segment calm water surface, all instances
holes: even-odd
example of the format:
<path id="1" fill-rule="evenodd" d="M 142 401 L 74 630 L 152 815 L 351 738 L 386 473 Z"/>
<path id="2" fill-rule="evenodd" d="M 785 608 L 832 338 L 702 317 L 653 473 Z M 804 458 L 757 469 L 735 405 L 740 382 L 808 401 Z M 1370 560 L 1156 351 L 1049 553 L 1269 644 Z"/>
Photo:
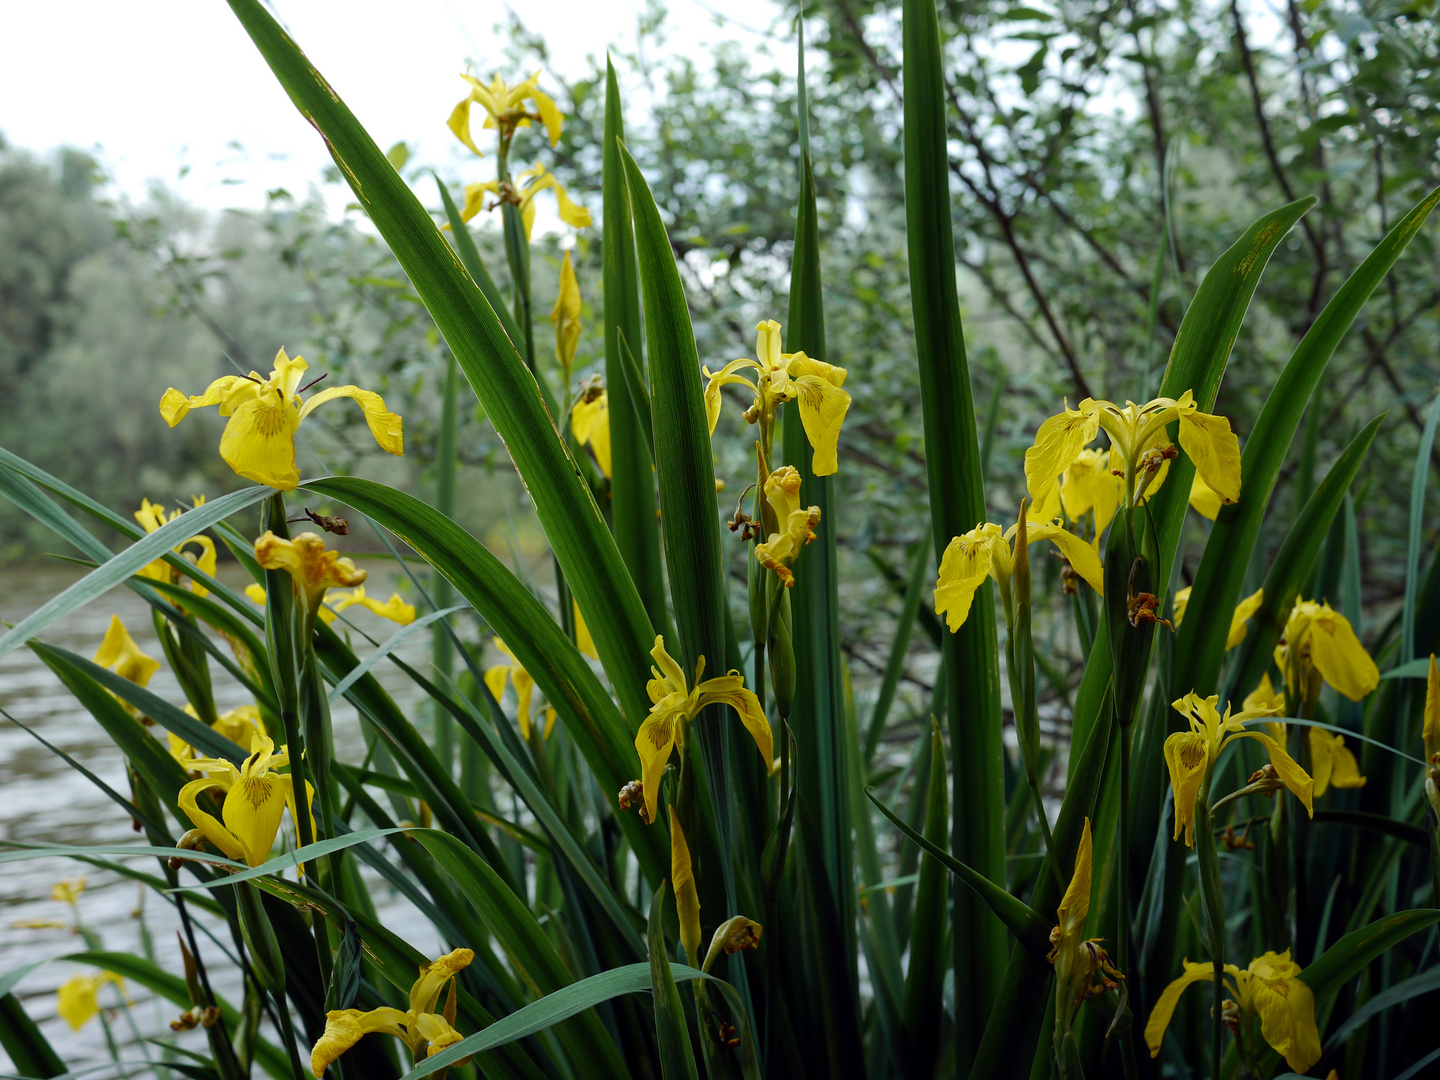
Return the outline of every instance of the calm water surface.
<path id="1" fill-rule="evenodd" d="M 65 858 L 44 857 L 0 865 L 0 976 L 40 960 L 45 963 L 20 981 L 14 992 L 71 1068 L 110 1060 L 102 1024 L 97 1018 L 76 1034 L 56 1013 L 56 988 L 71 975 L 94 970 L 61 958 L 86 946 L 68 927 L 73 920 L 67 904 L 49 898 L 54 882 L 84 874 L 89 883 L 78 904 L 79 917 L 106 949 L 144 956 L 148 936 L 158 965 L 170 972 L 183 975 L 176 935 L 178 920 L 166 899 L 117 874 Z M 145 843 L 126 815 L 103 792 L 19 727 L 0 717 L 0 839 L 77 845 Z M 91 717 L 27 648 L 0 659 L 0 707 L 81 763 L 117 791 L 129 795 L 122 756 Z M 163 660 L 147 604 L 123 585 L 50 627 L 43 639 L 89 658 L 97 648 L 113 614 L 118 614 L 146 653 Z M 76 580 L 84 571 L 64 564 L 38 562 L 0 566 L 0 619 L 15 623 Z M 133 1035 L 169 1036 L 168 1023 L 180 1010 L 128 982 L 134 1028 L 122 1012 L 113 1012 L 109 1020 L 123 1060 L 144 1063 L 146 1054 Z M 440 945 L 429 924 L 376 877 L 370 884 L 383 920 L 424 953 L 432 953 Z M 413 719 L 420 708 L 420 695 L 400 669 L 384 661 L 372 671 Z M 341 759 L 358 761 L 353 748 L 363 748 L 356 712 L 342 701 L 334 711 L 336 746 Z M 199 938 L 217 991 L 238 1004 L 240 987 L 213 943 Z M 221 711 L 251 702 L 245 691 L 212 663 L 217 705 Z M 162 667 L 148 687 L 176 705 L 185 699 L 167 665 Z M 354 626 L 381 641 L 397 627 L 356 607 Z M 371 565 L 370 594 L 388 597 L 393 583 L 385 565 Z M 423 631 L 396 651 L 411 663 L 422 663 L 429 635 Z M 205 1035 L 199 1029 L 176 1036 L 179 1046 L 206 1053 Z M 225 564 L 219 576 L 228 583 L 242 588 L 246 579 L 237 565 Z M 155 874 L 154 861 L 138 857 L 127 861 L 136 869 Z M 363 657 L 371 648 L 358 633 L 352 633 L 356 652 Z M 17 923 L 64 922 L 67 928 L 28 928 Z M 101 992 L 102 1004 L 119 1004 L 113 987 Z M 11 1060 L 0 1049 L 0 1073 L 11 1072 Z"/>

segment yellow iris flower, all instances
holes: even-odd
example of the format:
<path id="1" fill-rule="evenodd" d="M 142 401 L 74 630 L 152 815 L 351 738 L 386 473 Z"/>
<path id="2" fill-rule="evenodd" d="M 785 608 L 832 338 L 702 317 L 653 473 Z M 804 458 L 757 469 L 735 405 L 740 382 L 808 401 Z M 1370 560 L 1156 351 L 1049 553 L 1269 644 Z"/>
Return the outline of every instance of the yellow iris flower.
<path id="1" fill-rule="evenodd" d="M 1034 444 L 1025 454 L 1025 468 L 1028 492 L 1033 505 L 1044 506 L 1058 478 L 1078 459 L 1083 449 L 1104 429 L 1111 439 L 1110 465 L 1118 468 L 1122 462 L 1128 474 L 1134 474 L 1142 463 L 1142 456 L 1154 450 L 1169 423 L 1179 420 L 1179 443 L 1209 487 L 1226 503 L 1239 500 L 1241 462 L 1238 442 L 1226 418 L 1199 412 L 1192 392 L 1187 390 L 1179 399 L 1157 398 L 1141 406 L 1127 401 L 1124 407 L 1086 397 L 1078 406 L 1046 419 L 1038 428 Z"/>
<path id="2" fill-rule="evenodd" d="M 570 419 L 571 429 L 578 443 L 589 446 L 597 463 L 606 477 L 611 477 L 612 456 L 608 415 L 608 392 L 602 388 L 594 388 L 583 393 L 572 406 Z"/>
<path id="3" fill-rule="evenodd" d="M 573 202 L 564 187 L 542 164 L 538 163 L 516 175 L 513 181 L 494 180 L 466 185 L 461 212 L 462 220 L 469 221 L 485 208 L 485 197 L 488 193 L 497 197 L 496 205 L 511 203 L 519 209 L 528 240 L 531 235 L 535 214 L 534 199 L 542 190 L 552 190 L 556 199 L 559 216 L 565 223 L 577 228 L 588 227 L 591 223 L 591 216 L 588 210 Z"/>
<path id="4" fill-rule="evenodd" d="M 755 545 L 755 556 L 761 565 L 775 572 L 786 588 L 793 587 L 795 579 L 791 567 L 803 548 L 816 538 L 814 529 L 820 520 L 820 508 L 816 506 L 802 507 L 799 498 L 801 478 L 797 468 L 787 465 L 771 473 L 765 482 L 764 493 L 779 526 L 778 530 L 769 534 L 765 542 Z"/>
<path id="5" fill-rule="evenodd" d="M 1233 649 L 1244 641 L 1247 633 L 1246 621 L 1259 609 L 1264 599 L 1263 588 L 1241 600 L 1234 610 L 1225 646 L 1226 651 Z M 1178 629 L 1183 620 L 1191 593 L 1191 586 L 1176 591 L 1174 598 L 1174 625 Z"/>
<path id="6" fill-rule="evenodd" d="M 179 793 L 178 805 L 204 837 L 230 859 L 242 859 L 251 867 L 259 866 L 269 857 L 285 808 L 289 809 L 293 821 L 298 820 L 292 777 L 274 770 L 289 763 L 288 747 L 275 754 L 273 740 L 256 732 L 250 744 L 251 752 L 238 770 L 229 760 L 197 758 L 187 763 L 188 768 L 208 775 L 186 784 Z M 201 793 L 213 790 L 224 792 L 221 820 L 200 807 L 197 800 Z M 307 809 L 313 797 L 313 786 L 307 782 Z"/>
<path id="7" fill-rule="evenodd" d="M 1092 838 L 1089 818 L 1087 816 L 1077 850 L 1072 877 L 1057 911 L 1058 924 L 1051 931 L 1052 950 L 1046 958 L 1054 967 L 1057 979 L 1057 1007 L 1065 1010 L 1064 1018 L 1067 1026 L 1073 1018 L 1073 1011 L 1088 998 L 1115 987 L 1122 976 L 1112 965 L 1100 939 L 1084 939 L 1083 933 L 1089 910 L 1092 882 Z"/>
<path id="8" fill-rule="evenodd" d="M 1314 774 L 1314 797 L 1319 798 L 1332 786 L 1343 789 L 1355 789 L 1363 787 L 1368 779 L 1360 774 L 1357 760 L 1351 750 L 1347 747 L 1343 736 L 1321 728 L 1309 729 L 1309 744 Z"/>
<path id="9" fill-rule="evenodd" d="M 230 417 L 220 442 L 220 455 L 237 474 L 280 490 L 292 490 L 298 486 L 294 439 L 300 423 L 320 404 L 339 398 L 352 398 L 362 407 L 369 429 L 382 449 L 394 455 L 403 455 L 402 417 L 388 411 L 381 395 L 352 385 L 338 386 L 316 392 L 302 401 L 300 383 L 309 366 L 301 356 L 290 360 L 283 348 L 278 351 L 270 378 L 264 379 L 253 370 L 249 376 L 225 376 L 212 382 L 203 394 L 189 397 L 170 387 L 160 401 L 160 412 L 172 429 L 194 408 L 217 405 L 221 416 Z"/>
<path id="10" fill-rule="evenodd" d="M 352 588 L 363 583 L 368 575 L 348 558 L 341 557 L 337 551 L 326 550 L 323 538 L 318 534 L 306 532 L 289 541 L 268 531 L 254 542 L 254 556 L 263 569 L 284 570 L 291 575 L 296 598 L 303 601 L 312 615 L 321 608 L 327 589 L 339 587 Z"/>
<path id="11" fill-rule="evenodd" d="M 634 744 L 641 762 L 644 799 L 644 817 L 647 823 L 654 820 L 660 781 L 672 750 L 684 741 L 689 722 L 705 707 L 713 703 L 732 706 L 755 742 L 768 772 L 773 766 L 773 733 L 755 694 L 744 687 L 744 676 L 734 670 L 720 677 L 702 681 L 705 664 L 703 655 L 697 662 L 694 687 L 689 687 L 683 669 L 666 651 L 662 637 L 657 635 L 651 655 L 656 663 L 646 687 L 653 706 L 640 727 Z"/>
<path id="12" fill-rule="evenodd" d="M 201 534 L 189 538 L 171 550 L 189 559 L 200 569 L 213 577 L 216 572 L 217 556 L 214 540 Z M 208 595 L 208 589 L 181 574 L 162 559 L 158 559 L 139 571 L 139 576 L 171 584 L 188 586 L 198 597 Z M 132 515 L 149 535 L 184 512 L 178 507 L 167 514 L 162 506 L 142 498 L 142 507 Z M 193 506 L 197 508 L 206 502 L 203 494 L 192 498 Z M 183 549 L 192 543 L 200 548 L 199 554 L 187 553 Z"/>
<path id="13" fill-rule="evenodd" d="M 1284 1057 L 1290 1069 L 1302 1074 L 1307 1072 L 1321 1056 L 1321 1045 L 1314 1015 L 1314 996 L 1309 986 L 1298 977 L 1302 969 L 1293 962 L 1288 950 L 1282 954 L 1268 952 L 1252 961 L 1246 970 L 1228 964 L 1222 969 L 1230 981 L 1225 984 L 1244 1017 L 1259 1016 L 1262 1036 L 1267 1044 Z M 1145 1037 L 1152 1058 L 1158 1055 L 1165 1033 L 1181 995 L 1187 987 L 1198 982 L 1214 983 L 1214 964 L 1184 961 L 1184 973 L 1163 991 L 1146 1024 Z"/>
<path id="14" fill-rule="evenodd" d="M 471 106 L 478 103 L 486 112 L 483 129 L 499 129 L 502 140 L 508 141 L 517 128 L 530 126 L 532 121 L 539 120 L 545 126 L 551 147 L 556 145 L 562 133 L 563 117 L 553 100 L 538 88 L 538 79 L 541 73 L 538 69 L 528 79 L 513 86 L 506 83 L 497 72 L 488 85 L 464 72 L 460 77 L 470 84 L 470 92 L 453 109 L 447 124 L 458 139 L 477 156 L 483 156 L 471 134 Z M 527 100 L 535 106 L 533 112 L 526 107 Z"/>
<path id="15" fill-rule="evenodd" d="M 390 598 L 383 603 L 367 595 L 362 584 L 346 595 L 338 593 L 330 597 L 335 612 L 339 613 L 353 606 L 361 606 L 375 614 L 404 626 L 414 621 L 416 614 L 415 606 L 405 602 L 398 592 L 394 592 Z"/>
<path id="16" fill-rule="evenodd" d="M 700 907 L 688 845 L 679 821 L 672 806 L 670 810 L 671 863 L 671 879 L 679 920 L 681 942 L 685 949 L 687 962 L 693 966 L 699 961 L 699 949 L 701 940 Z"/>
<path id="17" fill-rule="evenodd" d="M 78 904 L 78 900 L 87 887 L 88 879 L 82 875 L 74 879 L 64 879 L 54 884 L 52 888 L 51 899 L 66 903 L 73 907 Z"/>
<path id="18" fill-rule="evenodd" d="M 1085 513 L 1093 511 L 1096 537 L 1102 535 L 1117 511 L 1122 496 L 1123 478 L 1114 476 L 1109 467 L 1109 452 L 1087 448 L 1082 450 L 1063 472 L 1059 490 L 1060 497 L 1067 519 L 1078 522 Z M 1034 516 L 1047 520 L 1046 508 L 1042 508 Z"/>
<path id="19" fill-rule="evenodd" d="M 558 362 L 565 374 L 567 385 L 577 349 L 581 328 L 581 299 L 570 251 L 566 249 L 561 267 L 559 292 L 556 303 L 549 316 L 556 329 L 556 353 Z"/>
<path id="20" fill-rule="evenodd" d="M 93 662 L 144 688 L 161 666 L 159 661 L 145 654 L 131 636 L 117 615 L 113 615 L 102 642 L 92 658 Z"/>
<path id="21" fill-rule="evenodd" d="M 1223 719 L 1217 711 L 1218 695 L 1202 698 L 1192 692 L 1171 705 L 1189 720 L 1190 731 L 1170 734 L 1164 745 L 1164 753 L 1174 793 L 1175 828 L 1173 838 L 1178 840 L 1183 829 L 1186 846 L 1194 847 L 1195 804 L 1200 790 L 1223 749 L 1237 739 L 1252 738 L 1262 743 L 1280 780 L 1304 805 L 1308 814 L 1313 815 L 1313 780 L 1272 735 L 1243 728 L 1245 721 L 1275 714 L 1271 709 L 1246 710 L 1233 715 L 1228 705 Z"/>
<path id="22" fill-rule="evenodd" d="M 757 324 L 757 360 L 739 359 L 729 362 L 717 374 L 701 369 L 708 381 L 704 394 L 709 429 L 712 436 L 721 410 L 721 387 L 730 383 L 746 386 L 755 396 L 755 404 L 744 414 L 748 423 L 761 422 L 768 432 L 781 402 L 797 399 L 802 426 L 814 451 L 813 468 L 817 476 L 833 475 L 838 469 L 838 437 L 852 399 L 842 388 L 847 375 L 846 369 L 809 358 L 805 353 L 781 354 L 781 324 L 771 319 Z M 756 371 L 754 380 L 737 372 L 744 370 Z"/>
<path id="23" fill-rule="evenodd" d="M 382 1007 L 364 1012 L 354 1009 L 328 1011 L 324 1031 L 312 1049 L 311 1068 L 316 1079 L 322 1077 L 327 1067 L 369 1033 L 392 1034 L 405 1042 L 416 1062 L 433 1055 L 460 1041 L 462 1037 L 453 1027 L 455 1008 L 453 985 L 443 1012 L 436 1012 L 440 995 L 455 974 L 470 964 L 474 956 L 472 949 L 458 948 L 421 968 L 410 993 L 408 1010 Z"/>
<path id="24" fill-rule="evenodd" d="M 1318 603 L 1297 598 L 1274 654 L 1275 663 L 1286 676 L 1287 687 L 1299 698 L 1308 699 L 1317 692 L 1320 679 L 1354 702 L 1360 700 L 1378 687 L 1380 674 L 1377 666 L 1363 646 L 1345 616 L 1333 610 L 1328 602 Z"/>
<path id="25" fill-rule="evenodd" d="M 252 746 L 255 735 L 266 737 L 268 732 L 258 707 L 252 704 L 238 707 L 221 714 L 211 726 L 213 730 L 243 748 Z M 191 745 L 174 733 L 170 731 L 168 741 L 170 755 L 183 766 L 189 768 L 192 760 L 200 756 Z M 198 719 L 193 707 L 186 703 L 185 712 Z"/>
<path id="26" fill-rule="evenodd" d="M 1004 592 L 1008 591 L 1013 569 L 1015 540 L 1018 524 L 1002 532 L 1000 525 L 986 522 L 950 541 L 943 554 L 934 595 L 936 614 L 945 614 L 950 632 L 956 631 L 966 620 L 976 593 L 987 577 L 993 577 Z M 1102 565 L 1094 545 L 1057 525 L 1027 520 L 1027 539 L 1029 544 L 1048 539 L 1056 546 L 1078 574 L 1098 593 L 1103 591 Z"/>
<path id="27" fill-rule="evenodd" d="M 528 742 L 531 736 L 532 724 L 532 697 L 535 686 L 534 680 L 500 638 L 491 639 L 495 647 L 508 657 L 512 663 L 492 666 L 484 673 L 484 682 L 492 695 L 498 702 L 503 696 L 507 680 L 514 684 L 517 700 L 517 716 L 522 738 Z M 547 740 L 550 736 L 556 719 L 555 709 L 547 709 L 543 735 Z"/>
<path id="28" fill-rule="evenodd" d="M 57 1013 L 77 1032 L 99 1012 L 98 993 L 105 984 L 113 983 L 122 996 L 129 1000 L 124 990 L 123 980 L 110 972 L 101 972 L 95 975 L 74 975 L 60 986 L 57 993 Z"/>

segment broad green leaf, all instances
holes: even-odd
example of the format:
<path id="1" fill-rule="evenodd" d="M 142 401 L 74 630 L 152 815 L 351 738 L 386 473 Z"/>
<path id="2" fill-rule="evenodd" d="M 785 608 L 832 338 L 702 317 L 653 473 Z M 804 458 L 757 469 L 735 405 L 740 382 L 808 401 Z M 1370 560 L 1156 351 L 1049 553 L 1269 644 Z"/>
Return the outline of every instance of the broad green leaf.
<path id="1" fill-rule="evenodd" d="M 905 200 L 910 282 L 923 413 L 933 543 L 937 565 L 951 539 L 972 529 L 987 519 L 982 465 L 969 369 L 957 293 L 942 40 L 934 0 L 904 0 L 903 41 Z M 995 615 L 991 585 L 986 581 L 959 631 L 942 636 L 942 659 L 947 675 L 947 713 L 955 764 L 952 848 L 954 856 L 994 882 L 1004 882 L 1004 826 L 1002 722 Z M 955 979 L 956 1059 L 966 1061 L 974 1054 L 991 1007 L 1005 960 L 1005 939 L 989 910 L 973 894 L 956 893 L 954 923 L 955 970 L 967 976 Z M 1082 742 L 1086 733 L 1077 716 L 1077 732 Z"/>
<path id="2" fill-rule="evenodd" d="M 663 923 L 666 884 L 662 882 L 653 895 L 648 921 L 649 973 L 653 995 L 656 1035 L 659 1051 L 661 1075 L 666 1080 L 698 1080 L 698 1072 L 687 1026 L 685 1013 L 667 952 Z"/>
<path id="3" fill-rule="evenodd" d="M 1440 921 L 1440 909 L 1413 909 L 1386 916 L 1343 936 L 1300 973 L 1300 977 L 1312 990 L 1318 1003 L 1325 1001 L 1373 960 L 1411 935 Z"/>
<path id="4" fill-rule="evenodd" d="M 1247 567 L 1264 522 L 1278 476 L 1306 408 L 1334 352 L 1369 297 L 1389 271 L 1440 199 L 1439 187 L 1396 224 L 1329 301 L 1300 342 L 1276 382 L 1244 446 L 1242 457 L 1242 490 L 1239 502 L 1222 508 L 1215 521 L 1194 579 L 1192 596 L 1203 599 L 1193 616 L 1188 615 L 1177 631 L 1175 689 L 1177 694 L 1192 689 L 1203 696 L 1216 689 L 1229 628 L 1229 614 L 1239 599 Z"/>
<path id="5" fill-rule="evenodd" d="M 24 619 L 0 638 L 0 657 L 5 656 L 43 631 L 56 620 L 86 605 L 152 562 L 159 559 L 188 538 L 235 512 L 253 504 L 273 493 L 270 488 L 253 486 L 220 497 L 188 511 L 141 539 L 67 588 Z"/>
<path id="6" fill-rule="evenodd" d="M 354 507 L 394 533 L 444 575 L 508 645 L 555 709 L 602 787 L 608 793 L 617 792 L 638 773 L 639 763 L 633 745 L 633 731 L 579 652 L 529 590 L 482 545 L 460 527 L 416 498 L 373 482 L 356 478 L 333 477 L 309 482 L 307 487 Z M 634 814 L 620 814 L 616 820 L 651 875 L 662 877 L 669 862 L 663 836 L 642 824 Z"/>
<path id="7" fill-rule="evenodd" d="M 591 630 L 598 651 L 625 710 L 638 720 L 650 707 L 644 690 L 654 630 L 595 503 L 545 407 L 539 387 L 491 307 L 431 219 L 344 103 L 258 0 L 231 0 L 231 7 L 301 114 L 320 133 L 343 175 L 421 297 L 510 454 L 534 502 L 537 516 Z"/>
<path id="8" fill-rule="evenodd" d="M 1414 660 L 1406 664 L 1400 665 L 1382 674 L 1381 679 L 1413 678 L 1426 679 L 1428 675 L 1430 660 L 1427 658 Z"/>
<path id="9" fill-rule="evenodd" d="M 524 335 L 490 274 L 484 265 L 467 224 L 460 218 L 460 212 L 447 188 L 437 175 L 435 178 L 456 250 L 463 265 L 485 297 L 495 315 L 499 320 L 508 338 L 519 348 L 523 346 Z M 553 407 L 553 402 L 547 402 L 547 407 Z"/>
<path id="10" fill-rule="evenodd" d="M 434 830 L 423 830 L 415 835 L 470 900 L 523 980 L 539 994 L 553 993 L 575 981 L 540 924 L 513 891 L 474 852 L 454 838 Z M 629 1074 L 598 1015 L 588 1012 L 564 1021 L 560 1036 L 574 1063 L 583 1064 L 587 1076 L 623 1078 Z"/>
<path id="11" fill-rule="evenodd" d="M 1344 1020 L 1326 1040 L 1326 1049 L 1333 1049 L 1344 1043 L 1351 1035 L 1378 1013 L 1416 997 L 1440 990 L 1440 967 L 1431 967 L 1426 971 L 1394 984 L 1377 993 Z"/>
<path id="12" fill-rule="evenodd" d="M 639 364 L 633 351 L 641 348 L 640 286 L 621 147 L 624 136 L 621 97 L 614 68 L 607 57 L 603 152 L 602 243 L 604 304 L 605 380 L 608 393 L 611 452 L 612 529 L 618 549 L 636 584 L 653 626 L 660 632 L 668 623 L 659 531 L 655 526 L 657 506 L 652 456 L 653 436 L 649 406 L 629 390 L 628 377 Z"/>
<path id="13" fill-rule="evenodd" d="M 58 1077 L 65 1073 L 66 1067 L 14 994 L 7 993 L 0 997 L 0 1045 L 10 1057 L 13 1066 L 19 1075 L 25 1077 Z"/>

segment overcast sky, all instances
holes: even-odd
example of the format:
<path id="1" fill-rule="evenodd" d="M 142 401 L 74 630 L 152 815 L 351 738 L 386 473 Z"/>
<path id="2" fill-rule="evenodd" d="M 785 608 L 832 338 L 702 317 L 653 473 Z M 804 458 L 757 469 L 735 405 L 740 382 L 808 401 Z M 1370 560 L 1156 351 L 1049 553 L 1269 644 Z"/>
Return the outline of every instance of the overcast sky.
<path id="1" fill-rule="evenodd" d="M 11 144 L 42 152 L 67 144 L 95 153 L 122 193 L 138 201 L 155 178 L 190 200 L 213 208 L 260 205 L 267 189 L 283 187 L 302 195 L 330 161 L 322 142 L 291 104 L 223 0 L 0 0 L 0 131 Z M 512 5 L 531 29 L 545 33 L 561 73 L 581 74 L 587 54 L 602 56 L 609 43 L 633 51 L 641 0 L 560 0 L 508 5 L 499 0 L 274 0 L 274 7 L 292 35 L 383 148 L 405 139 L 420 163 L 459 165 L 467 156 L 443 123 L 466 88 L 457 75 L 470 57 L 484 64 L 500 60 L 505 42 L 493 32 Z M 698 53 L 711 41 L 736 40 L 754 46 L 778 20 L 774 0 L 670 0 L 668 50 Z M 349 195 L 330 193 L 330 204 L 343 206 Z"/>

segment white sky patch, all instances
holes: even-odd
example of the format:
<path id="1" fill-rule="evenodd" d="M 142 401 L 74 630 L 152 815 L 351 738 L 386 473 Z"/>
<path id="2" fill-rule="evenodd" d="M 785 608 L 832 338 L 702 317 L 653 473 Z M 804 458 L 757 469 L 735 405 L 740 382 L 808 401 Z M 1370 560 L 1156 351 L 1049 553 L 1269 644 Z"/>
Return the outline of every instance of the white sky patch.
<path id="1" fill-rule="evenodd" d="M 260 207 L 270 189 L 283 188 L 302 198 L 331 162 L 318 135 L 298 114 L 227 5 L 219 0 L 148 0 L 141 5 L 92 0 L 37 4 L 26 0 L 0 0 L 0 131 L 10 144 L 43 153 L 67 144 L 94 154 L 115 185 L 112 194 L 139 202 L 155 179 L 203 208 Z M 483 66 L 500 60 L 507 40 L 493 29 L 508 18 L 503 0 L 411 0 L 403 5 L 377 0 L 276 0 L 275 7 L 289 31 L 383 149 L 403 139 L 411 148 L 411 164 L 432 165 L 449 174 L 488 180 L 494 164 L 470 157 L 444 125 L 466 86 L 457 76 L 469 58 Z M 545 0 L 517 9 L 529 28 L 547 37 L 556 70 L 569 77 L 584 73 L 588 55 L 603 56 L 607 44 L 634 51 L 642 0 Z M 703 0 L 672 0 L 664 50 L 702 58 L 714 42 L 731 39 L 756 45 L 780 17 L 774 0 L 724 0 L 723 19 Z M 324 192 L 328 204 L 338 212 L 351 197 L 337 186 Z M 551 199 L 536 225 L 543 230 L 554 213 Z M 530 72 L 502 72 L 514 82 Z"/>

